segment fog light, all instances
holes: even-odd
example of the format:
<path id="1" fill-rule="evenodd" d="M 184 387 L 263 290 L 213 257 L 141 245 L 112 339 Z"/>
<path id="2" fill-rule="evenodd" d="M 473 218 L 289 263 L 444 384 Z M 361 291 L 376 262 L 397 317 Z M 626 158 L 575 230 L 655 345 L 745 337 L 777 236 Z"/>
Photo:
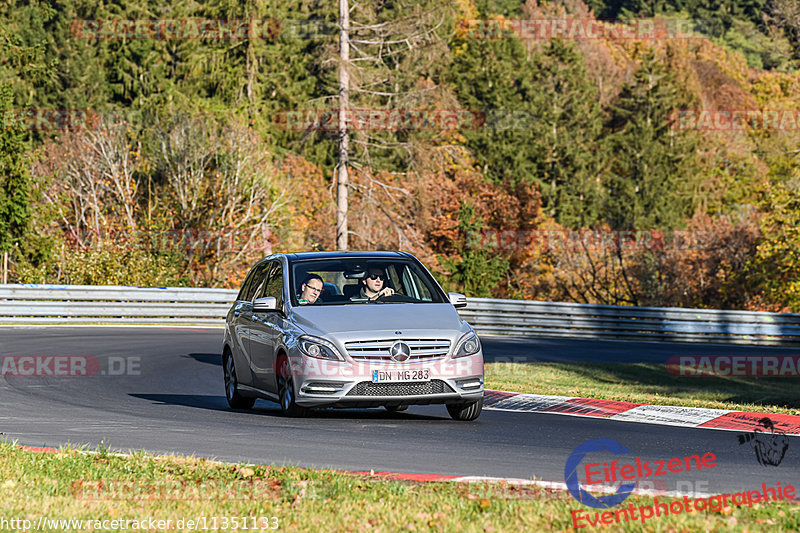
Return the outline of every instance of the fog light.
<path id="1" fill-rule="evenodd" d="M 468 379 L 457 381 L 458 386 L 463 389 L 473 389 L 480 388 L 483 384 L 483 380 L 480 378 L 471 378 Z"/>
<path id="2" fill-rule="evenodd" d="M 302 392 L 308 394 L 334 394 L 343 390 L 344 383 L 338 382 L 312 382 L 305 385 L 301 389 Z"/>

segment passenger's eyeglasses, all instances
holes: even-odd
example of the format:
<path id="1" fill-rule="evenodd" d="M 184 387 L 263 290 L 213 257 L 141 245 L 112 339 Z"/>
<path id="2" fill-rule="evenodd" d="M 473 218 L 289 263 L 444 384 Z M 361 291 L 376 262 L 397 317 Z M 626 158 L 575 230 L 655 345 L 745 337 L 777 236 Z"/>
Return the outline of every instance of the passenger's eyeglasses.
<path id="1" fill-rule="evenodd" d="M 386 280 L 386 276 L 383 274 L 371 274 L 370 276 L 369 274 L 369 279 L 374 280 L 381 279 L 379 280 L 384 281 Z"/>
<path id="2" fill-rule="evenodd" d="M 323 288 L 318 288 L 308 285 L 306 285 L 306 288 L 310 289 L 316 292 L 321 292 L 325 289 Z"/>

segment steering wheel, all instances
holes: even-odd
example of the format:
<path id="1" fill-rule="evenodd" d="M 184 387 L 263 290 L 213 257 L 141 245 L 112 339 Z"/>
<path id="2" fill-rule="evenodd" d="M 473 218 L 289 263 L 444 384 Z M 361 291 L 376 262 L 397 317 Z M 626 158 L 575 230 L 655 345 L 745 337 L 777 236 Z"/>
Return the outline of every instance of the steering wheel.
<path id="1" fill-rule="evenodd" d="M 372 302 L 386 302 L 409 303 L 413 303 L 417 301 L 416 299 L 396 292 L 391 295 L 382 295 L 374 300 L 369 300 Z"/>

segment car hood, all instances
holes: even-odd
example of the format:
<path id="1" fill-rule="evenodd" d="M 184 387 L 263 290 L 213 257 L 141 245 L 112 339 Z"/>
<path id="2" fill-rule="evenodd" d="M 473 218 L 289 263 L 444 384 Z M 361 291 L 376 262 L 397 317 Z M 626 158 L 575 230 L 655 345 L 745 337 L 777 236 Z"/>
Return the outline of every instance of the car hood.
<path id="1" fill-rule="evenodd" d="M 292 308 L 296 323 L 312 334 L 338 334 L 365 331 L 376 331 L 395 330 L 407 332 L 411 330 L 460 330 L 462 322 L 452 304 L 351 304 L 340 306 L 308 306 Z"/>

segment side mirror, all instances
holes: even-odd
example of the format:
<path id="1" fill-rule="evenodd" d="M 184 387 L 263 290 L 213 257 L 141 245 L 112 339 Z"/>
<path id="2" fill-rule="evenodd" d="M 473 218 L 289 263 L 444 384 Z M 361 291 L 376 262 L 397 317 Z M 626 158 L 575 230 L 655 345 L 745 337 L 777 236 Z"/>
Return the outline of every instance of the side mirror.
<path id="1" fill-rule="evenodd" d="M 450 292 L 448 294 L 449 300 L 452 305 L 457 308 L 462 308 L 467 306 L 467 300 L 465 295 L 458 293 Z"/>
<path id="2" fill-rule="evenodd" d="M 253 312 L 260 312 L 277 311 L 277 301 L 275 297 L 265 297 L 254 300 L 253 305 Z"/>

